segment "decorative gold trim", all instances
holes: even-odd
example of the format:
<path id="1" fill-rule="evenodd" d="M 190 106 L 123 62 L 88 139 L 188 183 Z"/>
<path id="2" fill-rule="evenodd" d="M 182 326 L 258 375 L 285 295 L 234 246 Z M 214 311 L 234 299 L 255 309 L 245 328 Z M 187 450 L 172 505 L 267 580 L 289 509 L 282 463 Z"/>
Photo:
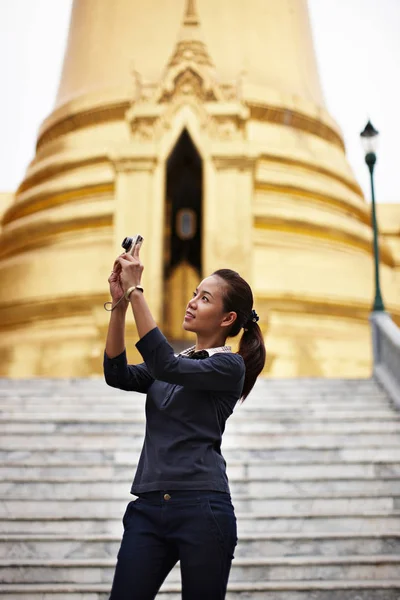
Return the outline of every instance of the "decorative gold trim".
<path id="1" fill-rule="evenodd" d="M 46 181 L 47 181 L 55 175 L 59 175 L 75 169 L 108 162 L 108 156 L 105 155 L 101 156 L 97 156 L 71 162 L 55 163 L 44 167 L 35 172 L 34 174 L 27 177 L 23 180 L 17 190 L 16 195 L 20 194 L 34 186 Z"/>
<path id="2" fill-rule="evenodd" d="M 273 106 L 255 104 L 249 103 L 251 118 L 255 120 L 291 127 L 317 136 L 339 147 L 344 153 L 345 149 L 344 143 L 341 137 L 335 130 L 319 120 L 313 118 L 302 113 L 284 108 Z"/>
<path id="3" fill-rule="evenodd" d="M 261 105 L 246 103 L 250 110 L 250 118 L 255 120 L 283 125 L 315 135 L 337 146 L 344 151 L 345 149 L 343 141 L 339 134 L 332 128 L 321 121 L 301 113 L 287 109 L 274 106 Z M 55 123 L 42 133 L 37 143 L 37 153 L 47 143 L 59 137 L 94 124 L 99 124 L 110 121 L 124 120 L 126 111 L 130 108 L 129 102 L 124 102 L 75 113 Z M 185 66 L 183 72 L 187 71 Z M 231 95 L 232 90 L 228 90 Z"/>
<path id="4" fill-rule="evenodd" d="M 13 301 L 12 303 L 0 304 L 0 331 L 5 332 L 15 329 L 17 327 L 23 327 L 35 322 L 43 320 L 56 320 L 60 318 L 64 319 L 69 317 L 84 316 L 88 317 L 92 315 L 93 307 L 97 304 L 102 307 L 108 296 L 105 284 L 105 290 L 103 294 L 83 294 L 79 296 L 75 295 L 72 297 L 59 297 L 46 300 L 31 300 Z"/>
<path id="5" fill-rule="evenodd" d="M 362 189 L 354 179 L 347 179 L 333 171 L 317 165 L 304 161 L 287 157 L 283 157 L 275 155 L 264 154 L 258 155 L 258 160 L 272 162 L 292 166 L 299 167 L 313 173 L 318 173 L 324 175 L 341 183 L 362 198 L 364 197 Z"/>
<path id="6" fill-rule="evenodd" d="M 294 233 L 300 235 L 304 235 L 325 240 L 330 240 L 346 244 L 346 245 L 355 247 L 364 251 L 368 254 L 372 254 L 372 237 L 370 242 L 352 233 L 343 231 L 332 227 L 316 224 L 298 219 L 289 219 L 285 218 L 256 216 L 254 220 L 255 228 L 261 230 L 263 229 L 268 230 L 283 231 L 287 233 Z M 391 268 L 395 267 L 393 258 L 388 248 L 381 244 L 380 247 L 380 253 L 381 261 Z"/>
<path id="7" fill-rule="evenodd" d="M 110 228 L 114 217 L 110 214 L 91 217 L 86 216 L 82 217 L 69 219 L 58 223 L 29 223 L 17 230 L 19 231 L 3 232 L 0 241 L 0 260 L 4 258 L 36 249 L 56 244 L 58 236 L 68 233 L 85 230 L 89 231 L 101 228 Z"/>
<path id="8" fill-rule="evenodd" d="M 253 290 L 255 297 L 255 304 L 261 315 L 266 314 L 271 311 L 317 315 L 346 318 L 362 322 L 369 326 L 368 321 L 372 308 L 372 298 L 370 303 L 358 301 L 342 301 L 323 298 L 312 298 L 302 295 L 286 294 L 278 295 L 260 294 Z M 400 311 L 397 307 L 391 306 L 388 310 L 396 323 L 400 325 Z"/>
<path id="9" fill-rule="evenodd" d="M 38 139 L 36 148 L 37 153 L 43 145 L 59 137 L 80 129 L 90 126 L 111 121 L 124 120 L 125 111 L 129 108 L 129 102 L 124 101 L 119 103 L 111 104 L 89 110 L 75 113 L 63 118 L 55 123 L 42 133 Z"/>
<path id="10" fill-rule="evenodd" d="M 357 217 L 360 222 L 370 226 L 370 217 L 367 211 L 348 203 L 344 200 L 305 188 L 297 186 L 263 183 L 259 181 L 256 184 L 255 191 L 261 191 L 274 192 L 279 194 L 297 196 L 308 199 L 316 200 L 321 203 L 340 208 L 343 214 L 351 213 L 352 215 Z"/>
<path id="11" fill-rule="evenodd" d="M 12 222 L 28 215 L 36 213 L 40 211 L 62 205 L 70 204 L 76 202 L 92 200 L 93 195 L 113 194 L 114 190 L 114 184 L 100 184 L 91 185 L 57 193 L 43 192 L 33 196 L 24 202 L 11 206 L 4 215 L 3 222 L 3 227 Z"/>
<path id="12" fill-rule="evenodd" d="M 226 156 L 219 155 L 211 157 L 214 164 L 215 168 L 222 170 L 223 169 L 231 169 L 248 171 L 249 170 L 254 170 L 256 166 L 256 158 L 245 155 L 238 156 L 232 155 Z"/>
<path id="13" fill-rule="evenodd" d="M 123 173 L 135 171 L 148 171 L 153 172 L 158 162 L 156 157 L 115 157 L 111 156 L 110 159 L 112 161 L 114 168 L 117 173 Z"/>

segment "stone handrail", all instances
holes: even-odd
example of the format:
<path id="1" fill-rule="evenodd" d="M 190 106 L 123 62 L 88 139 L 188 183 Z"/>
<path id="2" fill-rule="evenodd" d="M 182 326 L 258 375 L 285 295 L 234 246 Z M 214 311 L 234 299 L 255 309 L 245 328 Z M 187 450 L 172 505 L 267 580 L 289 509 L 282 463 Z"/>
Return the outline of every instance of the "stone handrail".
<path id="1" fill-rule="evenodd" d="M 372 328 L 372 333 L 374 364 L 373 374 L 397 406 L 400 409 L 400 330 L 387 312 L 376 312 L 371 313 L 370 320 Z"/>

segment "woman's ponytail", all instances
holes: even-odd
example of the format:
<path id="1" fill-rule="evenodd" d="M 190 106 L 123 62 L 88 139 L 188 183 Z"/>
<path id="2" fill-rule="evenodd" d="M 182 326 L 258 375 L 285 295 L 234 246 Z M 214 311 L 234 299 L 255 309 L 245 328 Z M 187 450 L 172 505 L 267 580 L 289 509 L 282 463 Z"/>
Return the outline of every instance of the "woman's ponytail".
<path id="1" fill-rule="evenodd" d="M 238 352 L 243 358 L 246 370 L 242 396 L 242 400 L 243 402 L 252 389 L 258 376 L 264 368 L 266 357 L 266 352 L 262 333 L 260 328 L 256 322 L 252 327 L 244 331 L 240 340 Z"/>
<path id="2" fill-rule="evenodd" d="M 235 337 L 243 327 L 244 330 L 239 345 L 238 353 L 242 356 L 245 364 L 245 379 L 241 399 L 244 401 L 252 389 L 258 376 L 264 368 L 266 356 L 266 352 L 263 338 L 261 330 L 257 323 L 258 317 L 253 308 L 253 295 L 250 287 L 246 281 L 236 272 L 229 269 L 220 269 L 212 274 L 222 278 L 226 284 L 223 296 L 224 310 L 227 312 L 233 311 L 237 313 L 237 318 L 232 327 L 229 333 L 229 337 Z"/>

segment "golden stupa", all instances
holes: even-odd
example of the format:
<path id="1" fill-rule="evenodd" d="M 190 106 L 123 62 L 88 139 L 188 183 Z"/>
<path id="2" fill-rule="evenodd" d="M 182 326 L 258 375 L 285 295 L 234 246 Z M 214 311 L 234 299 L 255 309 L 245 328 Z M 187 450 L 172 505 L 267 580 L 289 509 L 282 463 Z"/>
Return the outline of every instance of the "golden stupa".
<path id="1" fill-rule="evenodd" d="M 269 356 L 265 373 L 274 376 L 369 376 L 371 365 L 369 314 L 373 295 L 372 237 L 369 208 L 347 162 L 340 130 L 325 108 L 313 48 L 306 0 L 173 0 L 75 0 L 61 79 L 55 108 L 39 130 L 36 154 L 10 206 L 4 211 L 0 242 L 1 375 L 10 377 L 59 376 L 83 377 L 100 374 L 108 317 L 102 304 L 109 299 L 107 278 L 124 236 L 140 232 L 145 238 L 142 254 L 145 267 L 143 285 L 155 317 L 167 336 L 178 345 L 183 337 L 181 325 L 186 303 L 199 279 L 220 267 L 236 268 L 252 285 Z M 386 209 L 381 246 L 382 286 L 387 309 L 400 322 L 400 213 L 398 205 Z M 127 340 L 130 360 L 138 359 L 132 346 L 137 336 L 132 324 Z"/>

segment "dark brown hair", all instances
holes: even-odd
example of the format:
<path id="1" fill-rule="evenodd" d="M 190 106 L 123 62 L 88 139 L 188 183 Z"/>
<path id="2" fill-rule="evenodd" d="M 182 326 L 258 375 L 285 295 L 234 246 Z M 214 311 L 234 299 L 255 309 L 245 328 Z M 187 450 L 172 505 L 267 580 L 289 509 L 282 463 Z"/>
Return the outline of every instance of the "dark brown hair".
<path id="1" fill-rule="evenodd" d="M 252 389 L 265 364 L 266 352 L 262 333 L 258 323 L 253 321 L 253 296 L 252 291 L 248 283 L 235 271 L 228 269 L 221 269 L 214 272 L 213 275 L 220 277 L 225 283 L 223 295 L 223 304 L 225 312 L 237 312 L 237 318 L 233 324 L 229 332 L 228 337 L 233 337 L 237 336 L 242 328 L 244 329 L 239 345 L 238 353 L 243 357 L 245 365 L 245 377 L 241 400 L 246 398 Z"/>

